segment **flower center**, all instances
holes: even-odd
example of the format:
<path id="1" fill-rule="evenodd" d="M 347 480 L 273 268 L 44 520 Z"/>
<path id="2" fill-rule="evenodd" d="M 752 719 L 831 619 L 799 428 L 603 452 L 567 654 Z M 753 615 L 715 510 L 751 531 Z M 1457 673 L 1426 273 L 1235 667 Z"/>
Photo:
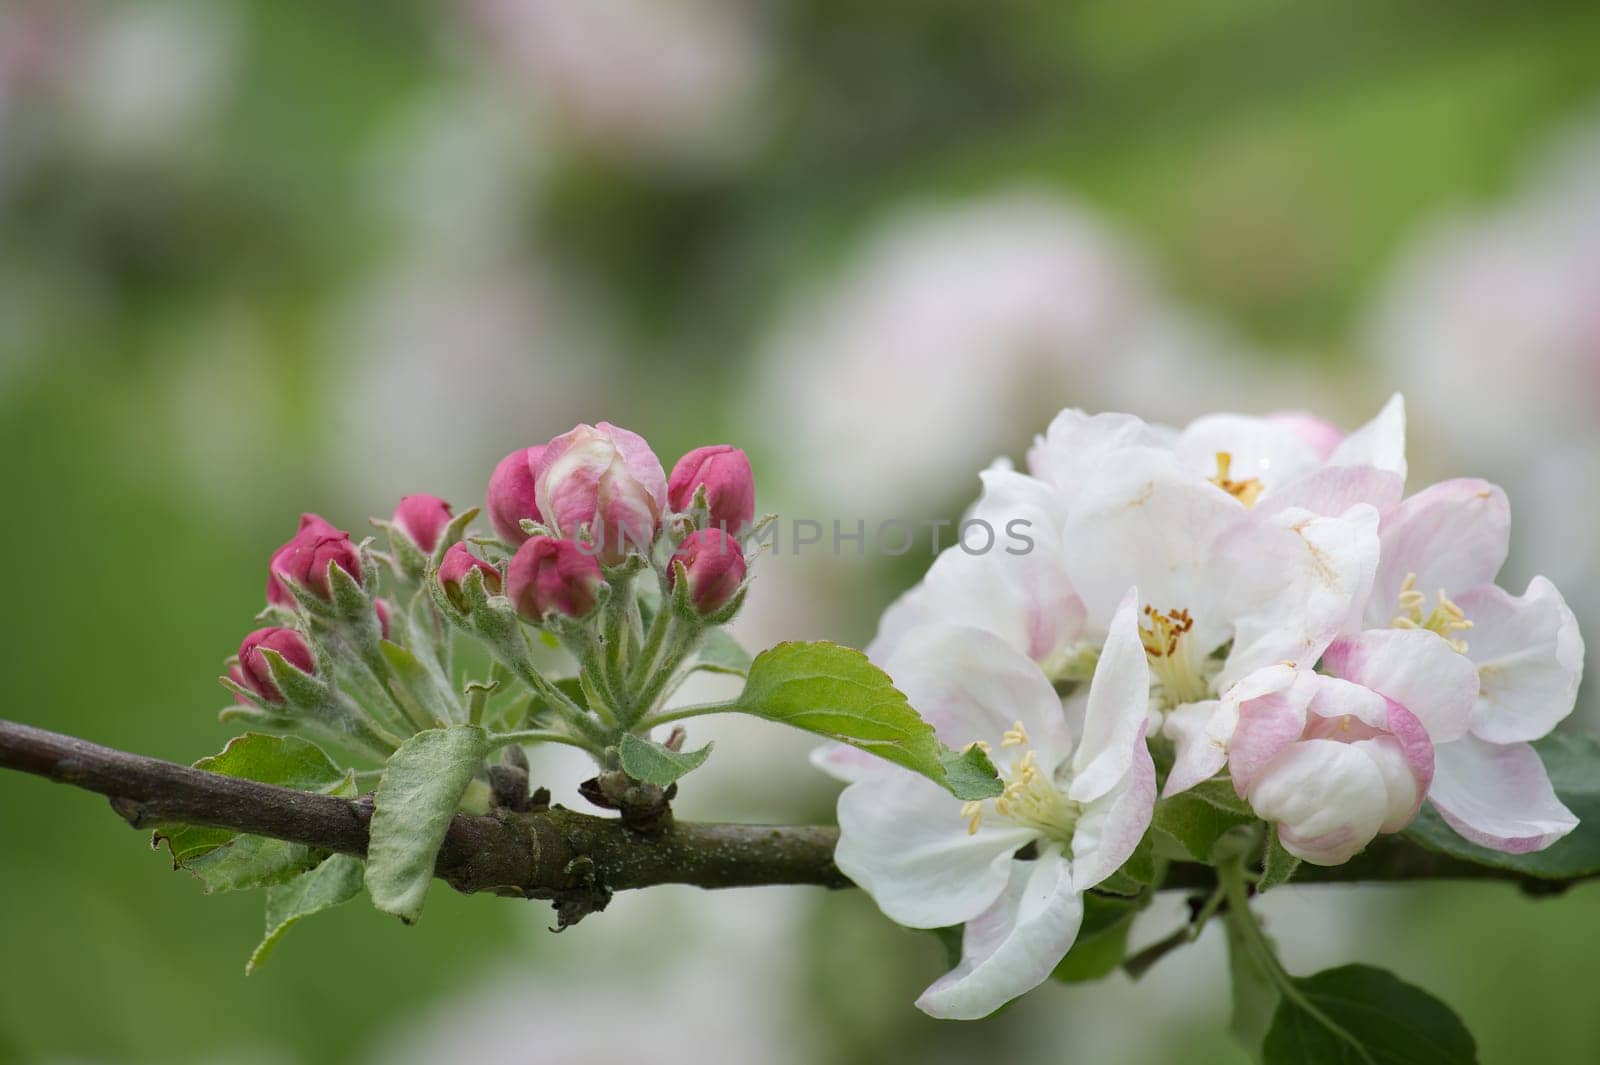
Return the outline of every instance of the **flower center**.
<path id="1" fill-rule="evenodd" d="M 1249 478 L 1238 482 L 1230 478 L 1232 457 L 1230 452 L 1216 452 L 1215 457 L 1217 472 L 1210 482 L 1240 501 L 1245 508 L 1252 508 L 1264 489 L 1258 478 Z"/>
<path id="2" fill-rule="evenodd" d="M 1424 616 L 1427 600 L 1425 594 L 1416 589 L 1416 573 L 1409 573 L 1397 597 L 1397 612 L 1391 622 L 1391 627 L 1406 629 L 1424 629 L 1440 635 L 1457 653 L 1466 654 L 1469 646 L 1464 639 L 1453 638 L 1453 634 L 1471 629 L 1473 625 L 1458 605 L 1448 598 L 1442 589 L 1437 592 L 1437 601 L 1431 612 Z"/>
<path id="3" fill-rule="evenodd" d="M 1143 611 L 1144 619 L 1139 626 L 1141 641 L 1154 676 L 1162 691 L 1162 700 L 1168 708 L 1207 698 L 1210 686 L 1203 662 L 1197 659 L 1190 634 L 1194 621 L 1186 609 L 1169 610 L 1164 613 L 1147 604 Z"/>
<path id="4" fill-rule="evenodd" d="M 1034 830 L 1051 839 L 1070 844 L 1082 807 L 1058 790 L 1050 774 L 1037 766 L 1035 751 L 1030 748 L 1003 778 L 1006 782 L 1002 794 L 992 800 L 995 814 L 1014 823 Z M 971 801 L 962 806 L 962 815 L 967 821 L 969 834 L 976 834 L 984 816 L 984 801 Z M 1031 742 L 1023 723 L 1019 721 L 1003 735 L 1002 747 L 1027 747 Z"/>

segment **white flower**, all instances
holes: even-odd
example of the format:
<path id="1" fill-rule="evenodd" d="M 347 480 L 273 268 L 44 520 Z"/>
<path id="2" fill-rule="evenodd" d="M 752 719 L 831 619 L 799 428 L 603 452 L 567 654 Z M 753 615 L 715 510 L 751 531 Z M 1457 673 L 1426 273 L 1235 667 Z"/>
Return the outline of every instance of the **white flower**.
<path id="1" fill-rule="evenodd" d="M 921 626 L 901 640 L 886 664 L 896 682 L 950 746 L 986 743 L 1006 788 L 994 801 L 963 803 L 932 782 L 885 762 L 850 763 L 844 775 L 853 782 L 840 796 L 838 864 L 893 920 L 912 927 L 965 926 L 961 964 L 925 991 L 917 1005 L 935 1017 L 978 1018 L 1044 981 L 1070 948 L 1082 917 L 1082 894 L 1117 870 L 1135 849 L 1148 825 L 1155 796 L 1155 773 L 1143 737 L 1148 670 L 1137 632 L 1136 593 L 1129 593 L 1116 616 L 1087 695 L 1083 728 L 1075 741 L 1055 689 L 1035 663 L 993 634 L 949 623 Z"/>

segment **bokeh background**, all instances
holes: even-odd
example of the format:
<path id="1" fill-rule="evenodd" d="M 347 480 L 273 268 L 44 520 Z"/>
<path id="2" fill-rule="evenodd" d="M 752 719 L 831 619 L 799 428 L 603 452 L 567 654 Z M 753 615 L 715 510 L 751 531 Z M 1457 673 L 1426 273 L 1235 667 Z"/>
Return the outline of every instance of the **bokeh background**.
<path id="1" fill-rule="evenodd" d="M 700 442 L 737 441 L 756 457 L 763 508 L 825 519 L 956 517 L 995 454 L 1019 454 L 1059 407 L 1113 408 L 1176 422 L 1208 410 L 1314 409 L 1353 426 L 1399 388 L 1411 406 L 1413 479 L 1482 473 L 1506 484 L 1517 516 L 1510 584 L 1547 572 L 1596 634 L 1600 622 L 1600 8 L 1591 2 L 1024 2 L 780 0 L 0 0 L 0 526 L 3 716 L 185 761 L 221 747 L 219 667 L 259 609 L 266 557 L 309 508 L 353 529 L 413 490 L 474 504 L 497 457 L 585 420 L 612 419 L 647 434 L 667 461 Z M 353 905 L 305 923 L 259 975 L 242 975 L 261 920 L 258 896 L 204 896 L 91 796 L 7 774 L 0 785 L 0 1061 L 137 1063 L 728 1062 L 1242 1062 L 1225 1035 L 1227 991 L 1220 931 L 1133 983 L 1045 988 L 985 1023 L 936 1024 L 910 1006 L 944 961 L 933 937 L 895 929 L 858 892 L 653 890 L 555 938 L 545 907 L 436 891 L 416 928 Z M 1439 994 L 1468 1018 L 1488 1062 L 1599 1060 L 1600 888 L 1533 902 L 1502 886 L 1412 888 L 1285 888 L 1266 907 L 1293 970 L 1371 960 Z M 923 551 L 901 558 L 765 557 L 741 634 L 752 647 L 799 635 L 865 643 L 881 610 L 927 563 Z M 729 721 L 708 727 L 719 753 L 685 788 L 686 813 L 748 820 L 830 818 L 833 787 L 806 767 L 804 739 Z M 1176 901 L 1143 917 L 1135 941 L 1158 939 L 1179 921 Z M 1600 729 L 1593 686 L 1570 727 Z M 540 765 L 560 794 L 573 767 Z"/>

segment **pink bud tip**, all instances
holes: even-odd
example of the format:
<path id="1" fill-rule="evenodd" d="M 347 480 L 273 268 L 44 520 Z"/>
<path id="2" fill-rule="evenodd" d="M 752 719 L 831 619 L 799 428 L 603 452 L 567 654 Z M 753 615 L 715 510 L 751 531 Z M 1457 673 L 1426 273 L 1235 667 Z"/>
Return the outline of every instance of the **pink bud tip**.
<path id="1" fill-rule="evenodd" d="M 536 469 L 536 491 L 540 513 L 565 538 L 574 538 L 584 529 L 598 548 L 598 558 L 610 566 L 622 561 L 630 550 L 645 550 L 655 539 L 667 501 L 666 478 L 659 460 L 642 437 L 605 421 L 593 426 L 582 424 L 549 442 Z"/>
<path id="2" fill-rule="evenodd" d="M 491 476 L 487 492 L 485 510 L 497 536 L 509 544 L 520 544 L 529 538 L 519 525 L 522 520 L 540 521 L 541 517 L 536 498 L 535 473 L 545 449 L 544 444 L 513 451 L 498 463 Z"/>
<path id="3" fill-rule="evenodd" d="M 711 525 L 736 535 L 753 520 L 755 509 L 755 489 L 750 462 L 745 452 L 730 445 L 712 445 L 696 449 L 684 455 L 673 468 L 668 484 L 668 497 L 674 511 L 688 511 L 699 486 L 705 485 Z"/>
<path id="4" fill-rule="evenodd" d="M 315 673 L 314 662 L 309 648 L 302 636 L 293 630 L 279 627 L 270 627 L 254 631 L 245 638 L 239 649 L 240 670 L 243 684 L 267 702 L 281 703 L 285 700 L 273 681 L 271 671 L 262 650 L 272 650 L 282 656 L 287 663 L 306 673 Z"/>
<path id="5" fill-rule="evenodd" d="M 453 517 L 450 505 L 439 497 L 423 494 L 403 497 L 393 515 L 392 522 L 426 554 L 432 553 Z"/>
<path id="6" fill-rule="evenodd" d="M 298 532 L 274 553 L 270 562 L 267 589 L 267 600 L 274 605 L 293 607 L 295 600 L 278 578 L 286 577 L 302 585 L 324 600 L 332 599 L 328 584 L 328 567 L 330 563 L 336 564 L 357 580 L 361 580 L 361 565 L 359 552 L 345 531 L 339 530 L 315 514 L 303 514 Z"/>
<path id="7" fill-rule="evenodd" d="M 735 539 L 718 528 L 710 528 L 691 533 L 673 555 L 670 581 L 675 588 L 677 580 L 677 566 L 682 565 L 689 581 L 689 598 L 695 609 L 702 615 L 714 613 L 728 604 L 739 590 L 746 576 L 746 564 L 741 548 Z"/>
<path id="8" fill-rule="evenodd" d="M 531 620 L 538 621 L 551 611 L 582 618 L 593 610 L 604 579 L 597 559 L 574 541 L 541 537 L 532 538 L 525 542 L 510 562 L 506 577 L 507 594 L 519 612 Z"/>
<path id="9" fill-rule="evenodd" d="M 474 555 L 464 543 L 453 544 L 446 552 L 439 567 L 438 579 L 446 596 L 458 609 L 467 610 L 467 605 L 461 593 L 461 585 L 468 573 L 475 569 L 482 573 L 486 589 L 492 594 L 498 594 L 502 588 L 502 579 L 498 570 L 490 563 Z"/>
<path id="10" fill-rule="evenodd" d="M 375 612 L 380 625 L 380 633 L 383 640 L 391 640 L 391 608 L 387 599 L 380 597 L 374 599 Z"/>

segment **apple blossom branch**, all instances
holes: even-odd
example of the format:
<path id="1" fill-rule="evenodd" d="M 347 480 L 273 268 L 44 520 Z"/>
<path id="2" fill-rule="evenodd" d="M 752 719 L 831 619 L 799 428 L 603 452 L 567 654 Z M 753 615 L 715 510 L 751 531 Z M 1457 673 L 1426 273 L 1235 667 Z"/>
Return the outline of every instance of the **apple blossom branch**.
<path id="1" fill-rule="evenodd" d="M 644 833 L 628 827 L 619 819 L 583 814 L 557 806 L 518 812 L 499 810 L 487 815 L 456 815 L 436 860 L 436 875 L 463 893 L 483 892 L 555 901 L 567 923 L 604 906 L 612 891 L 666 884 L 719 888 L 776 885 L 852 886 L 833 863 L 838 830 L 830 826 L 771 826 L 667 821 L 658 831 Z M 348 800 L 241 779 L 118 750 L 31 726 L 0 720 L 0 766 L 108 796 L 115 811 L 138 829 L 171 822 L 231 829 L 354 856 L 366 855 L 372 807 L 369 799 Z M 1572 882 L 1538 881 L 1431 852 L 1399 837 L 1381 837 L 1353 860 L 1336 867 L 1301 866 L 1296 883 L 1484 879 L 1520 882 L 1529 892 L 1552 893 Z M 1214 884 L 1214 871 L 1199 864 L 1174 864 L 1162 887 L 1174 889 L 1206 888 Z"/>

